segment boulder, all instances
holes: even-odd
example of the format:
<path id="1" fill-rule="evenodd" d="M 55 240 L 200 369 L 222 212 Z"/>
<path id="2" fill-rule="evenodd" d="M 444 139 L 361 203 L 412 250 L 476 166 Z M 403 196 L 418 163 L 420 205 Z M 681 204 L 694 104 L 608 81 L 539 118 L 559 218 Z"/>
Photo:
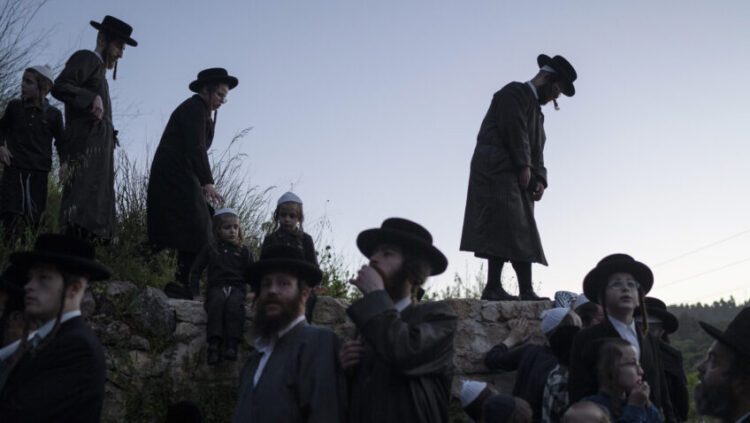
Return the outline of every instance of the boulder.
<path id="1" fill-rule="evenodd" d="M 167 297 L 164 292 L 152 287 L 146 287 L 143 291 L 138 294 L 135 302 L 137 309 L 132 318 L 138 330 L 147 334 L 159 337 L 167 337 L 172 335 L 176 328 L 176 323 L 175 310 L 169 303 Z"/>

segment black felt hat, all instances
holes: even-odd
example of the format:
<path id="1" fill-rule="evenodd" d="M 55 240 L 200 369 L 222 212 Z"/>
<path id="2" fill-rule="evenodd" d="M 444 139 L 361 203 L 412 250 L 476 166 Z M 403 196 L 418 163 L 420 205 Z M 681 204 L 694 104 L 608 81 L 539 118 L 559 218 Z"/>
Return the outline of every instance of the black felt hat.
<path id="1" fill-rule="evenodd" d="M 564 57 L 557 55 L 551 58 L 544 54 L 540 54 L 537 59 L 538 66 L 541 68 L 546 65 L 555 70 L 557 76 L 562 84 L 562 93 L 569 97 L 575 96 L 575 88 L 573 83 L 577 78 L 577 73 L 573 67 Z"/>
<path id="2" fill-rule="evenodd" d="M 33 251 L 17 252 L 10 256 L 11 263 L 19 267 L 26 273 L 31 265 L 42 262 L 55 264 L 72 273 L 87 276 L 90 281 L 106 280 L 111 277 L 112 271 L 106 266 L 95 260 L 95 247 L 91 243 L 68 236 L 57 234 L 42 234 L 37 238 Z"/>
<path id="3" fill-rule="evenodd" d="M 646 297 L 644 300 L 646 308 L 649 318 L 655 317 L 661 320 L 665 331 L 668 334 L 674 333 L 679 327 L 679 322 L 676 316 L 669 312 L 665 303 L 658 298 L 650 297 Z M 641 306 L 633 313 L 637 316 L 641 316 Z"/>
<path id="4" fill-rule="evenodd" d="M 596 267 L 589 272 L 584 279 L 583 284 L 584 295 L 592 302 L 598 303 L 599 294 L 606 286 L 608 277 L 612 274 L 617 273 L 630 273 L 639 284 L 644 295 L 649 292 L 653 284 L 653 274 L 649 267 L 642 263 L 635 260 L 630 255 L 618 253 L 607 256 L 600 260 Z"/>
<path id="5" fill-rule="evenodd" d="M 238 78 L 229 75 L 226 69 L 217 67 L 218 68 L 210 68 L 200 71 L 197 76 L 197 79 L 189 84 L 189 89 L 194 92 L 199 92 L 204 85 L 212 83 L 224 83 L 228 85 L 229 89 L 235 88 L 238 84 Z"/>
<path id="6" fill-rule="evenodd" d="M 91 26 L 97 29 L 113 36 L 118 39 L 122 39 L 125 43 L 134 47 L 138 45 L 137 41 L 131 38 L 131 36 L 133 29 L 130 25 L 117 18 L 107 15 L 106 15 L 101 23 L 94 21 L 90 21 Z"/>
<path id="7" fill-rule="evenodd" d="M 246 275 L 254 292 L 260 292 L 260 281 L 264 274 L 273 271 L 287 271 L 295 274 L 301 279 L 305 281 L 308 286 L 312 287 L 318 285 L 321 281 L 322 277 L 322 273 L 319 267 L 304 258 L 303 252 L 300 248 L 284 245 L 272 245 L 262 249 L 260 259 L 251 265 Z"/>
<path id="8" fill-rule="evenodd" d="M 750 307 L 745 307 L 732 321 L 724 332 L 705 322 L 701 321 L 699 323 L 708 334 L 720 342 L 726 345 L 747 359 L 750 358 Z"/>
<path id="9" fill-rule="evenodd" d="M 434 246 L 431 234 L 422 226 L 409 220 L 401 218 L 389 218 L 384 221 L 380 228 L 369 229 L 360 233 L 357 238 L 357 247 L 368 259 L 378 245 L 391 244 L 399 246 L 424 259 L 429 263 L 432 275 L 443 273 L 447 267 L 447 257 Z"/>

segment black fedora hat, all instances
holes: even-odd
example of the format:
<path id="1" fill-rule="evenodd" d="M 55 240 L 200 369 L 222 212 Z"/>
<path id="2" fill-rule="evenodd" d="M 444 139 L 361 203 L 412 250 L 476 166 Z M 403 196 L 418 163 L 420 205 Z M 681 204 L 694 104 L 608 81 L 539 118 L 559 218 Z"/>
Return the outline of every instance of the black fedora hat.
<path id="1" fill-rule="evenodd" d="M 705 322 L 701 321 L 699 323 L 706 332 L 715 339 L 728 346 L 735 351 L 746 358 L 750 358 L 750 323 L 750 307 L 746 307 L 738 313 L 738 314 L 730 323 L 724 332 Z"/>
<path id="2" fill-rule="evenodd" d="M 259 260 L 251 265 L 248 270 L 246 276 L 249 281 L 254 292 L 260 292 L 260 281 L 263 275 L 271 271 L 287 271 L 293 273 L 306 282 L 307 285 L 311 287 L 318 285 L 321 281 L 322 277 L 322 273 L 319 267 L 304 258 L 303 252 L 300 248 L 284 245 L 272 245 L 262 249 Z"/>
<path id="3" fill-rule="evenodd" d="M 11 263 L 21 268 L 25 273 L 32 264 L 43 262 L 55 264 L 72 273 L 87 276 L 90 281 L 106 280 L 111 277 L 112 271 L 106 266 L 95 260 L 95 247 L 91 243 L 68 236 L 57 234 L 40 234 L 36 241 L 33 250 L 29 251 L 13 253 L 10 257 Z"/>
<path id="4" fill-rule="evenodd" d="M 662 321 L 665 332 L 668 334 L 674 333 L 679 327 L 679 322 L 676 316 L 669 312 L 665 303 L 659 299 L 654 297 L 646 297 L 644 300 L 647 312 L 649 318 L 654 317 Z M 637 316 L 641 316 L 641 306 L 633 313 Z"/>
<path id="5" fill-rule="evenodd" d="M 584 279 L 583 284 L 584 295 L 592 302 L 598 303 L 599 293 L 606 287 L 607 279 L 613 273 L 630 273 L 640 285 L 641 289 L 644 294 L 648 293 L 653 285 L 653 274 L 649 267 L 642 263 L 635 260 L 630 255 L 618 253 L 606 256 L 598 262 L 597 266 L 588 273 Z"/>
<path id="6" fill-rule="evenodd" d="M 562 83 L 562 93 L 569 97 L 575 96 L 575 88 L 573 83 L 577 78 L 577 73 L 573 67 L 564 57 L 557 55 L 551 58 L 544 54 L 540 54 L 537 59 L 538 66 L 541 68 L 546 65 L 555 70 L 558 77 Z"/>
<path id="7" fill-rule="evenodd" d="M 431 270 L 431 275 L 436 275 L 444 272 L 447 267 L 447 257 L 434 246 L 431 234 L 422 226 L 412 221 L 401 218 L 388 218 L 382 223 L 381 227 L 365 230 L 358 235 L 356 243 L 359 249 L 368 259 L 378 245 L 387 244 L 393 244 L 404 248 L 424 259 L 429 263 Z"/>
<path id="8" fill-rule="evenodd" d="M 91 26 L 92 26 L 98 30 L 108 33 L 118 39 L 122 39 L 125 43 L 134 47 L 138 45 L 137 41 L 131 38 L 133 27 L 119 19 L 109 15 L 106 15 L 101 23 L 94 21 L 90 21 Z"/>
<path id="9" fill-rule="evenodd" d="M 199 92 L 204 85 L 212 83 L 226 83 L 231 90 L 238 85 L 238 78 L 229 75 L 226 69 L 218 67 L 215 68 L 210 68 L 200 71 L 197 76 L 197 79 L 189 84 L 189 89 L 194 92 Z"/>

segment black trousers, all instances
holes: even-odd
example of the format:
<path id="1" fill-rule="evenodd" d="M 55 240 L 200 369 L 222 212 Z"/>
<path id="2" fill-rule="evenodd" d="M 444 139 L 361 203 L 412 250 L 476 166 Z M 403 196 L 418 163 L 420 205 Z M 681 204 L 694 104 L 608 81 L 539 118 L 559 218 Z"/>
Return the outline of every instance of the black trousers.
<path id="1" fill-rule="evenodd" d="M 245 316 L 245 304 L 246 288 L 243 286 L 233 285 L 230 294 L 227 296 L 224 291 L 225 285 L 210 285 L 207 290 L 204 306 L 207 313 L 207 339 L 209 342 L 213 340 L 231 340 L 239 341 L 242 337 L 244 328 Z"/>
<path id="2" fill-rule="evenodd" d="M 0 183 L 0 214 L 6 235 L 6 240 L 11 240 L 21 236 L 26 225 L 31 225 L 32 229 L 40 225 L 42 213 L 46 210 L 48 172 L 21 169 L 11 166 L 4 166 Z"/>

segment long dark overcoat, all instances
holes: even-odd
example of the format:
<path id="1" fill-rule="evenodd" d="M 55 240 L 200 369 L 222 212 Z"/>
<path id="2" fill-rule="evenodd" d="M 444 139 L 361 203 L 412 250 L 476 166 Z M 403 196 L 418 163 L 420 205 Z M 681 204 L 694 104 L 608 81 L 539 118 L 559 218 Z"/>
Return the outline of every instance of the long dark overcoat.
<path id="1" fill-rule="evenodd" d="M 605 318 L 603 322 L 588 328 L 581 329 L 576 335 L 571 349 L 568 384 L 569 396 L 569 403 L 572 404 L 587 396 L 595 395 L 598 391 L 598 381 L 596 373 L 597 359 L 600 348 L 608 338 L 620 338 L 619 334 L 610 321 Z M 666 423 L 676 422 L 675 416 L 670 398 L 660 353 L 659 340 L 649 334 L 641 335 L 639 331 L 640 363 L 644 372 L 644 378 L 650 386 L 650 398 L 653 404 L 664 414 Z"/>
<path id="2" fill-rule="evenodd" d="M 403 422 L 424 423 L 439 423 L 448 421 L 448 408 L 453 370 L 453 341 L 458 317 L 449 305 L 441 302 L 431 302 L 412 304 L 399 313 L 387 293 L 381 290 L 367 294 L 348 308 L 347 312 L 357 326 L 363 340 L 365 351 L 350 380 L 349 423 Z"/>
<path id="3" fill-rule="evenodd" d="M 80 315 L 62 323 L 54 339 L 37 353 L 26 352 L 9 376 L 0 395 L 0 422 L 17 422 L 93 423 L 99 422 L 103 403 L 105 378 L 105 360 L 103 347 Z"/>
<path id="4" fill-rule="evenodd" d="M 544 118 L 538 101 L 529 85 L 513 81 L 494 94 L 490 107 L 481 125 L 472 159 L 460 250 L 474 252 L 478 257 L 507 259 L 517 261 L 547 264 L 534 217 L 534 202 L 529 191 L 521 189 L 518 182 L 519 171 L 529 165 L 532 175 L 532 188 L 537 180 L 547 187 L 547 172 L 544 165 L 543 152 L 546 137 L 543 127 Z"/>
<path id="5" fill-rule="evenodd" d="M 687 421 L 689 412 L 689 392 L 688 392 L 686 375 L 684 371 L 682 354 L 679 350 L 660 340 L 659 346 L 665 374 L 665 377 L 668 387 L 673 409 L 677 419 L 682 422 Z"/>
<path id="6" fill-rule="evenodd" d="M 214 127 L 210 117 L 210 107 L 200 95 L 193 95 L 177 107 L 172 114 L 165 129 L 152 163 L 147 195 L 147 216 L 149 240 L 151 244 L 164 248 L 172 248 L 182 251 L 198 253 L 211 237 L 211 215 L 201 187 L 214 183 L 207 153 L 213 139 Z"/>
<path id="7" fill-rule="evenodd" d="M 114 150 L 116 143 L 109 89 L 105 74 L 106 66 L 95 52 L 88 50 L 79 50 L 71 56 L 63 70 L 57 78 L 52 89 L 52 95 L 65 104 L 65 148 L 61 162 L 68 162 L 69 176 L 63 187 L 60 211 L 60 225 L 63 229 L 70 225 L 79 226 L 100 237 L 110 237 L 115 226 L 114 155 Z M 91 113 L 91 106 L 97 94 L 101 97 L 103 105 L 103 117 L 99 122 Z"/>

